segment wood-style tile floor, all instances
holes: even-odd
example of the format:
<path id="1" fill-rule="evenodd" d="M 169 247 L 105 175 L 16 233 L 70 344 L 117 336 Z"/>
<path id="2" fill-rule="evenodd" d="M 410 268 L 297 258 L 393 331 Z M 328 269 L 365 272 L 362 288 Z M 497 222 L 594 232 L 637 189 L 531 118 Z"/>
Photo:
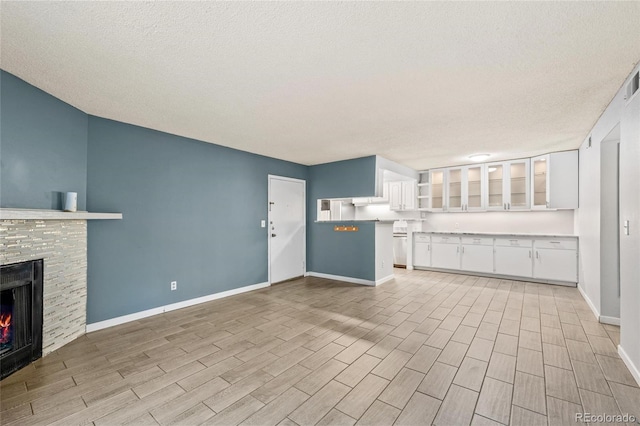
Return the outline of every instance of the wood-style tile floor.
<path id="1" fill-rule="evenodd" d="M 616 353 L 619 328 L 599 324 L 576 289 L 563 287 L 422 271 L 397 270 L 395 280 L 373 288 L 314 278 L 307 278 L 90 333 L 0 382 L 2 425 L 77 424 L 115 425 L 119 424 L 320 425 L 423 425 L 556 424 L 573 423 L 576 413 L 640 415 L 640 389 Z"/>

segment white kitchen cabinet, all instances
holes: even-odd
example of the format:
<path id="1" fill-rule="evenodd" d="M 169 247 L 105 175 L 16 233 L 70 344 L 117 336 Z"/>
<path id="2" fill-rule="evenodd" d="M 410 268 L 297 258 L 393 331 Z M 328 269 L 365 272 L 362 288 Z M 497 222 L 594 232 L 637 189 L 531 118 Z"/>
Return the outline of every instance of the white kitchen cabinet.
<path id="1" fill-rule="evenodd" d="M 523 159 L 487 164 L 485 173 L 487 185 L 487 209 L 492 210 L 521 210 L 530 208 L 530 159 Z"/>
<path id="2" fill-rule="evenodd" d="M 389 200 L 390 210 L 400 211 L 401 210 L 414 210 L 416 207 L 416 182 L 413 180 L 409 181 L 397 181 L 389 182 Z"/>
<path id="3" fill-rule="evenodd" d="M 414 266 L 421 267 L 431 267 L 431 236 L 427 234 L 414 234 L 414 239 L 413 262 Z"/>
<path id="4" fill-rule="evenodd" d="M 502 275 L 510 275 L 522 277 L 533 277 L 533 242 L 531 239 L 515 238 L 496 238 L 495 243 L 495 250 L 494 254 L 495 262 L 495 273 Z"/>
<path id="5" fill-rule="evenodd" d="M 460 268 L 460 237 L 444 235 L 432 235 L 431 250 L 431 266 L 437 268 L 459 270 Z"/>
<path id="6" fill-rule="evenodd" d="M 429 179 L 431 192 L 430 197 L 430 204 L 429 209 L 434 212 L 440 212 L 445 211 L 445 177 L 446 169 L 438 169 L 436 170 L 430 170 L 429 173 L 430 174 Z"/>
<path id="7" fill-rule="evenodd" d="M 475 165 L 473 166 L 453 167 L 445 170 L 445 185 L 444 196 L 445 200 L 443 209 L 446 211 L 460 211 L 483 210 L 485 206 L 484 200 L 486 191 L 484 183 L 484 165 Z"/>
<path id="8" fill-rule="evenodd" d="M 578 150 L 552 153 L 531 158 L 531 209 L 578 209 Z"/>
<path id="9" fill-rule="evenodd" d="M 533 277 L 539 279 L 577 282 L 578 268 L 577 241 L 573 239 L 546 239 L 534 241 L 534 248 L 535 256 L 534 260 Z"/>
<path id="10" fill-rule="evenodd" d="M 493 238 L 474 237 L 463 237 L 461 243 L 461 270 L 476 272 L 492 273 L 494 269 L 494 255 Z"/>
<path id="11" fill-rule="evenodd" d="M 428 211 L 430 208 L 431 190 L 429 181 L 430 175 L 429 171 L 423 171 L 419 173 L 419 180 L 417 184 L 417 210 Z"/>

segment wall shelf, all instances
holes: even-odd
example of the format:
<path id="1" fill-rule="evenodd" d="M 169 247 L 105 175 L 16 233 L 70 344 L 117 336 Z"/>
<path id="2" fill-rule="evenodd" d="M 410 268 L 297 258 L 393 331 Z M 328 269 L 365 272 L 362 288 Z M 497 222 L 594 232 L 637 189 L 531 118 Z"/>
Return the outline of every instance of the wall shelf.
<path id="1" fill-rule="evenodd" d="M 106 213 L 79 211 L 75 212 L 66 212 L 58 210 L 32 209 L 4 208 L 0 208 L 0 220 L 92 220 L 96 219 L 107 220 L 115 220 L 122 219 L 123 217 L 122 213 Z"/>

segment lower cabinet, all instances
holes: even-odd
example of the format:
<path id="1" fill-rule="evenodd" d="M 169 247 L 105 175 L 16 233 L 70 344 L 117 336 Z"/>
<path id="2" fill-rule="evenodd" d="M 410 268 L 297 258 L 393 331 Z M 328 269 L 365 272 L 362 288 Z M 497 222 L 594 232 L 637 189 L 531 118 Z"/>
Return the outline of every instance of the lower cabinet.
<path id="1" fill-rule="evenodd" d="M 414 235 L 414 267 L 427 267 L 527 278 L 550 281 L 577 283 L 578 277 L 578 243 L 576 238 L 523 237 L 517 238 L 498 237 L 479 235 L 466 235 L 462 237 L 454 235 L 418 233 Z"/>
<path id="2" fill-rule="evenodd" d="M 493 238 L 486 238 L 462 237 L 461 260 L 461 270 L 477 272 L 490 273 L 494 272 Z"/>
<path id="3" fill-rule="evenodd" d="M 508 239 L 496 238 L 495 243 L 495 273 L 502 275 L 510 275 L 524 277 L 533 277 L 533 272 L 532 251 L 533 241 L 526 239 Z"/>
<path id="4" fill-rule="evenodd" d="M 544 279 L 577 282 L 578 272 L 577 242 L 568 240 L 536 240 L 534 244 L 535 255 L 533 273 L 533 278 Z"/>
<path id="5" fill-rule="evenodd" d="M 460 237 L 446 236 L 434 236 L 432 238 L 431 266 L 435 268 L 451 269 L 456 270 L 460 270 Z"/>
<path id="6" fill-rule="evenodd" d="M 414 241 L 413 260 L 414 266 L 421 267 L 431 267 L 431 239 L 430 235 L 416 234 L 414 237 Z"/>

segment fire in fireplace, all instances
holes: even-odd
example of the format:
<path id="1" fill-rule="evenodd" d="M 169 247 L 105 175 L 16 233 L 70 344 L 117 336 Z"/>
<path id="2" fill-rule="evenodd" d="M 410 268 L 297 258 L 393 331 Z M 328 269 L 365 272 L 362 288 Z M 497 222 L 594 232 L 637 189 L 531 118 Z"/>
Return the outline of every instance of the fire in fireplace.
<path id="1" fill-rule="evenodd" d="M 43 259 L 9 265 L 3 265 L 0 269 L 0 380 L 42 356 L 43 289 Z"/>
<path id="2" fill-rule="evenodd" d="M 0 355 L 5 352 L 11 350 L 12 346 L 12 306 L 1 304 L 0 307 Z"/>

